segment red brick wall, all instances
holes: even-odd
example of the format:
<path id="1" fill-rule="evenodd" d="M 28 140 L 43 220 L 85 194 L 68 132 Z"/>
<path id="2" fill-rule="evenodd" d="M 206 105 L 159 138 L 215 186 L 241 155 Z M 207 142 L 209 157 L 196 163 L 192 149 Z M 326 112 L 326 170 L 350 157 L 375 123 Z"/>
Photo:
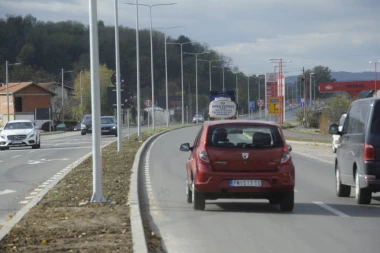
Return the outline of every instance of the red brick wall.
<path id="1" fill-rule="evenodd" d="M 34 109 L 37 108 L 50 108 L 50 95 L 36 96 L 38 95 L 32 96 L 34 95 L 30 96 L 24 95 L 26 96 L 22 96 L 22 112 L 34 112 Z"/>

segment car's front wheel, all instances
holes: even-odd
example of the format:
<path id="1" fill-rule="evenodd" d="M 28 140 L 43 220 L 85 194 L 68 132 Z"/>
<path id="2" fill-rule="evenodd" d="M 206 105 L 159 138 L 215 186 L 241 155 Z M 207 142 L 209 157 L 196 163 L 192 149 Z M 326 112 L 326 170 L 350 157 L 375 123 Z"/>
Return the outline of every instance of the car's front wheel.
<path id="1" fill-rule="evenodd" d="M 343 185 L 341 182 L 340 175 L 340 171 L 339 164 L 337 164 L 336 167 L 336 195 L 339 197 L 349 197 L 351 192 L 351 186 L 347 185 Z"/>
<path id="2" fill-rule="evenodd" d="M 86 135 L 86 132 L 82 131 L 81 130 L 81 135 Z"/>
<path id="3" fill-rule="evenodd" d="M 372 197 L 372 192 L 369 190 L 371 189 L 364 188 L 360 188 L 359 171 L 358 169 L 357 169 L 355 177 L 355 197 L 357 204 L 370 204 Z"/>
<path id="4" fill-rule="evenodd" d="M 195 189 L 194 182 L 192 184 L 192 193 L 193 209 L 196 210 L 204 210 L 205 208 L 205 198 L 203 194 L 199 192 Z"/>
<path id="5" fill-rule="evenodd" d="M 282 197 L 280 201 L 280 208 L 282 212 L 291 212 L 293 210 L 294 206 L 294 191 L 290 191 L 290 192 L 285 193 Z"/>

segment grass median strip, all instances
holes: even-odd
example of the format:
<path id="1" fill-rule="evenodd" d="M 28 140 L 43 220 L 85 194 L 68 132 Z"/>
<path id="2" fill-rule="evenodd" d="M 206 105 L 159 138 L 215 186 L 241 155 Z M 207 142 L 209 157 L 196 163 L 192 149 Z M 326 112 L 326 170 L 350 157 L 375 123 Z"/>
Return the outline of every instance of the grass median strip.
<path id="1" fill-rule="evenodd" d="M 75 168 L 44 196 L 39 203 L 30 210 L 23 218 L 0 242 L 0 252 L 121 252 L 125 253 L 132 252 L 132 240 L 128 202 L 129 192 L 129 182 L 135 155 L 142 144 L 134 134 L 129 138 L 123 138 L 123 152 L 118 154 L 116 142 L 102 149 L 103 181 L 103 189 L 105 198 L 116 204 L 107 204 L 95 203 L 79 207 L 79 203 L 90 200 L 92 193 L 92 155 Z M 180 126 L 174 126 L 167 128 L 158 128 L 154 131 L 142 131 L 142 141 L 155 134 L 170 129 L 178 128 Z M 154 244 L 156 249 L 161 247 L 158 238 L 148 238 L 148 245 L 151 239 L 157 240 Z"/>

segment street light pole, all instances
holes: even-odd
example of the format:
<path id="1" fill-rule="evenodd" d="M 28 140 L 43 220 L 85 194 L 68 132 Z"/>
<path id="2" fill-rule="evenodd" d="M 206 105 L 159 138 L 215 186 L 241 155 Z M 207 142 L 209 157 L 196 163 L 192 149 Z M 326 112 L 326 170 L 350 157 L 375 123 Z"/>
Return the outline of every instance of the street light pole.
<path id="1" fill-rule="evenodd" d="M 156 6 L 171 5 L 173 5 L 177 3 L 159 4 L 155 4 L 151 5 L 145 4 L 138 4 L 136 0 L 136 3 L 126 3 L 129 5 L 139 5 L 147 7 L 149 7 L 150 19 L 150 39 L 151 59 L 151 75 L 152 95 L 152 127 L 154 131 L 155 129 L 155 104 L 154 85 L 154 78 L 153 59 L 153 41 L 152 34 L 153 30 L 152 19 L 152 7 Z"/>
<path id="2" fill-rule="evenodd" d="M 82 90 L 82 71 L 80 71 L 80 101 L 81 107 L 83 105 Z"/>
<path id="3" fill-rule="evenodd" d="M 9 98 L 9 79 L 8 81 L 9 77 L 8 68 L 10 66 L 19 65 L 22 63 L 16 63 L 10 64 L 7 60 L 6 63 L 6 93 L 7 97 L 6 95 L 7 107 L 7 121 L 10 121 L 10 115 Z M 13 97 L 12 98 L 12 102 L 14 106 L 14 104 Z"/>
<path id="4" fill-rule="evenodd" d="M 197 59 L 200 61 L 208 62 L 209 64 L 209 76 L 210 88 L 210 92 L 212 89 L 212 79 L 211 68 L 211 66 L 212 68 L 211 63 L 215 61 L 221 61 L 219 60 L 209 60 Z"/>
<path id="5" fill-rule="evenodd" d="M 247 75 L 247 89 L 248 87 L 247 94 L 248 110 L 248 119 L 250 119 L 251 112 L 250 107 L 250 103 L 249 105 L 250 101 L 250 96 L 249 91 L 250 93 L 249 88 L 249 75 Z"/>
<path id="6" fill-rule="evenodd" d="M 117 136 L 118 142 L 117 140 L 118 153 L 122 152 L 122 134 L 121 103 L 121 90 L 120 69 L 120 61 L 119 40 L 119 36 L 118 15 L 118 1 L 114 0 L 114 8 L 115 16 L 114 14 L 115 22 L 115 49 L 116 71 L 116 88 L 117 96 L 116 94 L 117 104 Z"/>
<path id="7" fill-rule="evenodd" d="M 140 140 L 142 139 L 141 132 L 141 123 L 140 116 L 141 118 L 140 101 L 140 71 L 139 52 L 139 12 L 138 8 L 139 4 L 138 5 L 138 0 L 135 1 L 136 9 L 136 57 L 137 85 L 137 94 L 136 92 L 137 98 L 137 129 L 138 139 Z M 128 118 L 128 123 L 129 121 L 129 116 Z"/>
<path id="8" fill-rule="evenodd" d="M 309 90 L 310 88 L 309 95 L 310 102 L 309 106 L 311 110 L 312 102 L 312 75 L 315 73 L 310 72 L 309 75 Z"/>
<path id="9" fill-rule="evenodd" d="M 167 128 L 169 125 L 169 113 L 168 96 L 168 81 L 167 64 L 167 38 L 166 31 L 169 29 L 178 28 L 184 26 L 172 26 L 174 27 L 160 28 L 155 28 L 158 29 L 164 29 L 164 33 L 165 51 L 165 70 L 166 88 L 166 112 L 167 124 Z"/>
<path id="10" fill-rule="evenodd" d="M 182 125 L 184 125 L 184 92 L 183 75 L 183 45 L 186 44 L 190 44 L 195 42 L 185 42 L 183 43 L 166 43 L 169 44 L 175 44 L 180 45 L 181 53 L 181 85 L 182 107 Z"/>
<path id="11" fill-rule="evenodd" d="M 225 81 L 224 83 L 225 78 L 224 77 L 225 77 L 225 73 L 224 68 L 225 70 L 225 66 L 213 66 L 211 67 L 218 68 L 222 68 L 222 74 L 223 72 L 222 76 L 223 74 L 223 91 L 225 91 Z"/>
<path id="12" fill-rule="evenodd" d="M 186 54 L 190 54 L 195 55 L 196 59 L 195 58 L 196 77 L 196 115 L 198 115 L 198 73 L 197 69 L 198 55 L 203 54 L 211 53 L 207 51 L 207 52 L 196 53 L 184 52 Z M 198 123 L 198 117 L 196 117 L 196 123 Z"/>
<path id="13" fill-rule="evenodd" d="M 369 61 L 370 64 L 374 63 L 375 67 L 374 79 L 375 83 L 374 97 L 377 97 L 377 61 Z M 380 60 L 378 61 L 379 63 L 380 61 Z"/>

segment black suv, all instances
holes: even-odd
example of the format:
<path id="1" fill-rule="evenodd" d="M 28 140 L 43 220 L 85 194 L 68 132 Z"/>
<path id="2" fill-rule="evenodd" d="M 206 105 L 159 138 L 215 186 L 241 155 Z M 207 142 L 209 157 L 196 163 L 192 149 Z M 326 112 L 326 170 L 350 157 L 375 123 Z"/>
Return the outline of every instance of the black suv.
<path id="1" fill-rule="evenodd" d="M 338 131 L 338 125 L 334 123 L 329 128 L 329 134 L 336 134 L 341 136 L 341 143 L 337 149 L 335 163 L 336 185 L 336 192 L 338 197 L 350 197 L 351 187 L 355 187 L 355 196 L 357 204 L 370 204 L 372 197 L 372 192 L 380 192 L 380 98 L 367 98 L 357 100 L 352 103 L 348 111 L 343 127 L 342 131 Z"/>
<path id="2" fill-rule="evenodd" d="M 92 133 L 92 115 L 88 114 L 90 115 L 84 115 L 83 120 L 82 118 L 81 129 L 81 135 L 86 135 L 88 133 Z"/>

